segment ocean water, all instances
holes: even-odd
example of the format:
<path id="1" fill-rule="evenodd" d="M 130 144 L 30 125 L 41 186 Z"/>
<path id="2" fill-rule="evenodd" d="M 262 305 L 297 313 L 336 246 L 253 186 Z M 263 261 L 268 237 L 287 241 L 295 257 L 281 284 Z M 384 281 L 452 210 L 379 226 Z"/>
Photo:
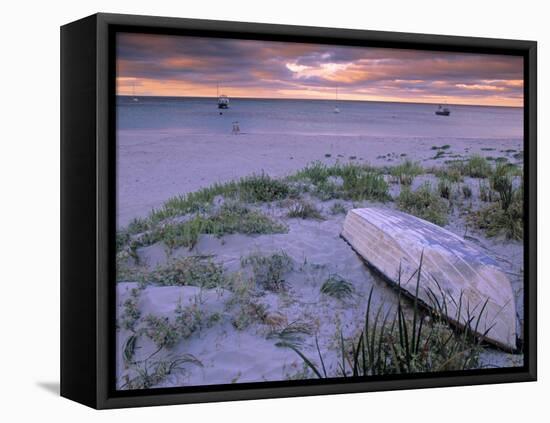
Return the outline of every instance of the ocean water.
<path id="1" fill-rule="evenodd" d="M 451 116 L 435 116 L 436 105 L 397 103 L 313 100 L 231 99 L 229 109 L 220 114 L 215 98 L 188 98 L 140 97 L 137 103 L 129 97 L 117 97 L 117 129 L 122 130 L 159 130 L 195 134 L 227 134 L 231 132 L 233 122 L 238 120 L 241 132 L 252 134 L 286 134 L 397 137 L 508 139 L 523 139 L 523 108 L 515 108 L 448 105 L 451 110 Z M 335 105 L 341 110 L 338 114 L 333 112 Z"/>

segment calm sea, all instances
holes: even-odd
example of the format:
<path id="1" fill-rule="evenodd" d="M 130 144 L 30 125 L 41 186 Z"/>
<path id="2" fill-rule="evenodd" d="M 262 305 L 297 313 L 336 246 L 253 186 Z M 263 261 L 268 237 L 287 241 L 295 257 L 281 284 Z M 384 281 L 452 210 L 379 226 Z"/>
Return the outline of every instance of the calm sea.
<path id="1" fill-rule="evenodd" d="M 233 121 L 238 121 L 242 132 L 253 134 L 295 134 L 352 136 L 363 135 L 387 137 L 472 138 L 508 138 L 521 139 L 523 135 L 523 108 L 465 106 L 449 105 L 452 114 L 448 117 L 435 115 L 436 105 L 396 103 L 304 100 L 231 99 L 229 109 L 220 114 L 215 98 L 188 98 L 140 97 L 137 103 L 130 97 L 117 97 L 117 127 L 121 130 L 132 130 L 147 129 L 173 131 L 179 133 L 208 134 L 226 134 L 231 132 Z M 336 104 L 341 113 L 333 113 Z"/>

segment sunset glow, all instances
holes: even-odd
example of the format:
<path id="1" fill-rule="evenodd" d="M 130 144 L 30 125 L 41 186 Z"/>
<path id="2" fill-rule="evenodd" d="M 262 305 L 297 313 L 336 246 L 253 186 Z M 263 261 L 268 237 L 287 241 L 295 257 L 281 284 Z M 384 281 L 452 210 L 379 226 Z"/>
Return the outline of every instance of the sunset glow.
<path id="1" fill-rule="evenodd" d="M 264 98 L 334 99 L 336 90 L 340 100 L 386 101 L 488 105 L 523 107 L 523 61 L 522 57 L 359 47 L 350 47 L 310 44 L 121 33 L 117 39 L 117 95 L 216 97 L 218 83 L 221 92 L 231 97 Z"/>

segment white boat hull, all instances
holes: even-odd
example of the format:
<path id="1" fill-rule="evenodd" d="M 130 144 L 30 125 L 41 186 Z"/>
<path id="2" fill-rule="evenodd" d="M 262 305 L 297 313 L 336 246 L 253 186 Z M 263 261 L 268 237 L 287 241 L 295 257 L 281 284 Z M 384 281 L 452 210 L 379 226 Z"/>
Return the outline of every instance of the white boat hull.
<path id="1" fill-rule="evenodd" d="M 512 288 L 508 277 L 499 268 L 494 260 L 460 237 L 434 224 L 398 211 L 382 208 L 363 208 L 350 210 L 345 219 L 341 235 L 362 258 L 393 284 L 397 284 L 401 268 L 401 289 L 414 297 L 417 283 L 416 273 L 422 256 L 422 268 L 418 294 L 419 300 L 427 307 L 441 310 L 444 303 L 448 319 L 457 326 L 464 327 L 468 320 L 472 321 L 470 328 L 478 322 L 477 333 L 487 341 L 507 350 L 515 350 L 517 333 L 515 303 Z"/>

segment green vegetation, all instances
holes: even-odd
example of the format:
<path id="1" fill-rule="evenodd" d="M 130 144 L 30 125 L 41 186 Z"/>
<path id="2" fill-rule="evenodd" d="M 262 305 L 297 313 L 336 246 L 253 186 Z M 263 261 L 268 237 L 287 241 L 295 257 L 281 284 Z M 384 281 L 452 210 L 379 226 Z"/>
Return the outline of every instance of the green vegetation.
<path id="1" fill-rule="evenodd" d="M 465 164 L 464 170 L 464 174 L 471 177 L 476 178 L 485 178 L 489 177 L 492 171 L 492 167 L 484 157 L 477 155 L 472 155 L 469 159 Z"/>
<path id="2" fill-rule="evenodd" d="M 350 200 L 365 200 L 386 201 L 390 199 L 388 191 L 388 186 L 379 170 L 368 165 L 356 164 L 336 164 L 332 166 L 328 166 L 320 162 L 316 162 L 309 165 L 295 174 L 290 179 L 296 181 L 301 181 L 305 180 L 313 184 L 315 188 L 314 193 L 323 199 L 338 198 Z M 331 180 L 336 178 L 342 182 L 338 184 Z"/>
<path id="3" fill-rule="evenodd" d="M 315 205 L 309 202 L 302 200 L 298 200 L 300 201 L 295 202 L 288 212 L 287 216 L 291 218 L 312 219 L 323 220 L 323 217 L 320 212 Z"/>
<path id="4" fill-rule="evenodd" d="M 463 167 L 461 161 L 453 161 L 445 167 L 440 168 L 436 168 L 434 172 L 436 176 L 447 180 L 452 183 L 457 183 L 462 182 L 464 178 L 462 173 Z"/>
<path id="5" fill-rule="evenodd" d="M 311 323 L 301 320 L 297 320 L 285 326 L 281 329 L 274 329 L 267 337 L 267 339 L 276 339 L 278 342 L 274 345 L 281 347 L 287 347 L 291 345 L 295 348 L 299 347 L 304 341 L 304 335 L 312 335 L 314 331 L 314 327 Z"/>
<path id="6" fill-rule="evenodd" d="M 252 203 L 257 202 L 275 201 L 286 198 L 292 194 L 289 185 L 284 181 L 272 178 L 265 174 L 260 174 L 242 178 L 237 181 L 232 181 L 222 184 L 215 184 L 209 187 L 181 196 L 174 197 L 165 202 L 161 208 L 152 212 L 149 217 L 150 222 L 156 223 L 171 217 L 181 216 L 191 213 L 208 211 L 212 207 L 215 197 L 221 197 L 228 199 L 239 200 Z"/>
<path id="7" fill-rule="evenodd" d="M 346 208 L 342 203 L 337 202 L 333 204 L 330 210 L 330 211 L 332 215 L 342 214 L 346 214 L 347 213 L 347 209 Z"/>
<path id="8" fill-rule="evenodd" d="M 486 202 L 491 202 L 495 201 L 494 196 L 496 195 L 492 189 L 491 189 L 490 185 L 487 181 L 483 180 L 479 180 L 479 189 L 480 197 L 481 201 Z"/>
<path id="9" fill-rule="evenodd" d="M 241 264 L 244 268 L 250 265 L 255 283 L 267 289 L 273 291 L 280 291 L 284 290 L 286 285 L 285 276 L 294 269 L 294 264 L 291 258 L 285 252 L 281 251 L 280 253 L 275 253 L 267 256 L 256 253 L 252 254 L 245 258 L 241 259 Z"/>
<path id="10" fill-rule="evenodd" d="M 222 286 L 226 283 L 222 266 L 217 264 L 208 257 L 200 256 L 190 256 L 170 260 L 165 264 L 159 266 L 148 274 L 147 281 L 154 284 L 164 286 L 195 286 L 208 289 Z"/>
<path id="11" fill-rule="evenodd" d="M 391 168 L 390 173 L 400 184 L 405 185 L 411 185 L 415 177 L 423 173 L 424 169 L 420 165 L 418 162 L 414 162 L 408 159 L 401 164 L 397 166 Z"/>
<path id="12" fill-rule="evenodd" d="M 267 308 L 263 304 L 253 301 L 249 300 L 241 304 L 235 316 L 233 316 L 232 321 L 233 326 L 238 330 L 243 330 L 247 328 L 252 324 L 258 322 L 263 323 L 267 316 Z"/>
<path id="13" fill-rule="evenodd" d="M 397 199 L 397 207 L 401 210 L 441 226 L 445 225 L 447 222 L 448 207 L 445 201 L 437 194 L 432 190 L 431 186 L 428 182 L 419 187 L 416 191 L 412 191 L 409 187 L 403 187 Z"/>
<path id="14" fill-rule="evenodd" d="M 490 180 L 491 188 L 498 193 L 500 205 L 503 210 L 508 210 L 512 202 L 514 190 L 513 187 L 513 176 L 510 167 L 505 165 L 497 165 L 495 172 L 491 176 Z"/>
<path id="15" fill-rule="evenodd" d="M 146 325 L 145 333 L 147 337 L 151 339 L 159 349 L 166 348 L 171 348 L 179 341 L 178 327 L 174 324 L 166 317 L 160 317 L 150 314 L 144 318 L 144 322 Z"/>
<path id="16" fill-rule="evenodd" d="M 232 325 L 238 330 L 243 330 L 255 323 L 264 323 L 267 316 L 267 307 L 258 302 L 254 292 L 256 283 L 254 278 L 246 278 L 240 271 L 230 276 L 228 286 L 233 295 L 227 303 L 228 308 L 236 307 L 236 311 L 233 315 L 231 321 Z"/>
<path id="17" fill-rule="evenodd" d="M 190 354 L 184 354 L 175 359 L 167 360 L 152 360 L 153 356 L 139 362 L 132 363 L 132 369 L 135 375 L 132 379 L 128 373 L 123 377 L 124 383 L 118 388 L 131 390 L 138 389 L 147 389 L 153 387 L 161 382 L 169 375 L 184 371 L 187 365 L 191 364 L 197 366 L 202 367 L 202 363 Z"/>
<path id="18" fill-rule="evenodd" d="M 482 350 L 481 343 L 483 336 L 477 337 L 478 328 L 486 307 L 486 303 L 477 308 L 479 315 L 472 315 L 465 307 L 459 306 L 455 319 L 463 312 L 467 313 L 466 325 L 460 333 L 453 331 L 449 319 L 445 317 L 446 305 L 442 304 L 427 316 L 422 312 L 418 298 L 419 285 L 422 269 L 422 257 L 416 280 L 416 294 L 413 299 L 413 319 L 404 311 L 404 300 L 399 294 L 396 312 L 385 312 L 381 305 L 376 311 L 372 310 L 372 287 L 369 295 L 363 328 L 355 339 L 346 340 L 340 331 L 340 364 L 334 375 L 328 373 L 316 336 L 315 343 L 319 359 L 318 363 L 305 356 L 298 347 L 290 343 L 286 345 L 297 353 L 318 378 L 363 376 L 465 370 L 479 367 L 479 354 Z M 462 294 L 456 303 L 462 305 Z M 398 287 L 401 283 L 401 274 L 398 275 Z M 487 335 L 489 330 L 481 335 Z"/>
<path id="19" fill-rule="evenodd" d="M 451 198 L 452 190 L 452 185 L 450 181 L 444 178 L 440 178 L 440 179 L 438 183 L 438 190 L 440 197 L 444 198 L 448 200 Z"/>
<path id="20" fill-rule="evenodd" d="M 130 293 L 130 296 L 124 301 L 123 306 L 123 310 L 119 324 L 123 329 L 129 330 L 133 331 L 141 316 L 141 312 L 139 309 L 139 303 L 141 291 L 139 288 L 133 288 Z"/>
<path id="21" fill-rule="evenodd" d="M 331 274 L 321 287 L 320 292 L 326 295 L 342 300 L 350 297 L 354 294 L 354 290 L 353 285 L 340 276 L 336 274 Z"/>
<path id="22" fill-rule="evenodd" d="M 495 192 L 498 197 L 498 202 L 489 205 L 473 214 L 470 218 L 470 222 L 476 227 L 485 231 L 488 237 L 492 237 L 502 235 L 509 239 L 515 239 L 519 240 L 523 239 L 523 177 L 521 177 L 521 183 L 518 188 L 514 188 L 514 177 L 516 173 L 516 169 L 506 164 L 498 164 L 490 179 L 490 188 L 482 196 L 480 187 L 480 197 L 484 200 L 494 201 L 492 195 L 487 193 Z"/>
<path id="23" fill-rule="evenodd" d="M 200 234 L 210 234 L 220 237 L 224 235 L 237 233 L 250 234 L 285 233 L 287 229 L 284 225 L 275 221 L 258 211 L 253 210 L 239 203 L 226 203 L 221 206 L 220 210 L 209 216 L 197 215 L 188 220 L 181 223 L 168 223 L 156 226 L 154 230 L 141 239 L 142 245 L 150 245 L 162 240 L 170 251 L 178 247 L 187 247 L 191 249 L 195 246 Z"/>
<path id="24" fill-rule="evenodd" d="M 462 192 L 464 197 L 467 198 L 471 198 L 472 196 L 472 192 L 471 188 L 467 185 L 465 184 L 466 185 L 462 185 Z"/>

